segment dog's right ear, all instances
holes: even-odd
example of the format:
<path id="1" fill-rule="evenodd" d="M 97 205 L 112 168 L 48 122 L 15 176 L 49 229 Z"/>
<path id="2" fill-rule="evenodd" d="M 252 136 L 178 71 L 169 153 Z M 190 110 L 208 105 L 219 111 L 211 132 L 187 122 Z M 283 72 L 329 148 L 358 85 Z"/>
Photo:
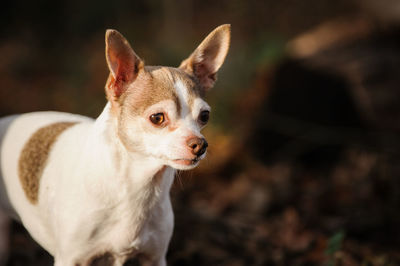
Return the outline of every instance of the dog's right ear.
<path id="1" fill-rule="evenodd" d="M 110 29 L 106 31 L 106 58 L 109 70 L 110 70 L 110 75 L 106 85 L 106 93 L 109 100 L 112 101 L 117 100 L 127 89 L 128 85 L 134 81 L 139 73 L 144 67 L 144 63 L 136 54 L 131 47 L 126 39 L 116 30 Z"/>
<path id="2" fill-rule="evenodd" d="M 216 80 L 217 72 L 222 65 L 228 52 L 230 43 L 230 24 L 226 24 L 218 27 L 207 36 L 203 41 L 187 59 L 182 62 L 179 68 L 190 74 L 195 76 L 198 80 L 201 86 L 205 92 L 212 88 Z"/>

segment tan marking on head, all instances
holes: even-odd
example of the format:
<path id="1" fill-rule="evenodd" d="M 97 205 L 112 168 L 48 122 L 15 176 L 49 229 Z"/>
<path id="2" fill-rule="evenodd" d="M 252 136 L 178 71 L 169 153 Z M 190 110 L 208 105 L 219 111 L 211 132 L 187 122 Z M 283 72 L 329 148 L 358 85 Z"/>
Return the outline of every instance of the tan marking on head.
<path id="1" fill-rule="evenodd" d="M 196 99 L 200 93 L 195 79 L 184 71 L 180 69 L 170 67 L 154 66 L 146 66 L 143 72 L 142 70 L 136 79 L 127 90 L 120 98 L 121 102 L 121 109 L 118 114 L 118 136 L 126 148 L 130 147 L 132 143 L 130 136 L 127 135 L 125 130 L 130 120 L 134 117 L 142 116 L 148 108 L 162 101 L 170 100 L 175 102 L 177 114 L 181 113 L 182 106 L 179 100 L 175 86 L 177 79 L 188 88 L 189 101 L 194 102 L 195 97 Z"/>
<path id="2" fill-rule="evenodd" d="M 178 68 L 171 68 L 176 71 L 175 72 L 174 79 L 173 78 L 174 86 L 175 86 L 177 81 L 181 81 L 183 85 L 187 88 L 188 97 L 188 101 L 187 105 L 192 106 L 195 99 L 199 97 L 204 98 L 205 96 L 198 81 L 196 77 L 189 75 L 184 71 Z"/>
<path id="3" fill-rule="evenodd" d="M 20 155 L 18 167 L 18 171 L 21 184 L 27 198 L 32 204 L 36 204 L 38 200 L 40 182 L 40 178 L 44 169 L 53 144 L 59 135 L 68 128 L 78 123 L 76 122 L 57 122 L 59 123 L 54 123 L 41 128 L 36 131 L 25 144 Z"/>
<path id="4" fill-rule="evenodd" d="M 200 96 L 200 91 L 193 77 L 192 77 L 182 70 L 170 67 L 146 66 L 145 69 L 138 77 L 127 92 L 121 99 L 123 101 L 123 105 L 130 105 L 130 111 L 134 111 L 134 113 L 139 114 L 143 113 L 148 107 L 164 100 L 173 100 L 177 106 L 178 112 L 180 112 L 180 106 L 179 99 L 176 93 L 175 82 L 179 79 L 188 89 L 188 91 L 191 96 L 190 98 L 194 100 L 194 98 Z"/>

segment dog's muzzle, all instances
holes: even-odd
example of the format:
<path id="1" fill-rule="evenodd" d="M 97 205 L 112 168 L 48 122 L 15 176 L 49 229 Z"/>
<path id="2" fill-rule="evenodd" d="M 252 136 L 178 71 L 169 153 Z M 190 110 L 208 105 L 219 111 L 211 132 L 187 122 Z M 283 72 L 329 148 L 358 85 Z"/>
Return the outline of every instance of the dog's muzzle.
<path id="1" fill-rule="evenodd" d="M 199 157 L 205 153 L 207 149 L 208 145 L 207 141 L 203 138 L 195 137 L 191 138 L 187 141 L 188 148 L 189 147 L 191 150 L 192 154 L 197 156 L 198 157 Z"/>

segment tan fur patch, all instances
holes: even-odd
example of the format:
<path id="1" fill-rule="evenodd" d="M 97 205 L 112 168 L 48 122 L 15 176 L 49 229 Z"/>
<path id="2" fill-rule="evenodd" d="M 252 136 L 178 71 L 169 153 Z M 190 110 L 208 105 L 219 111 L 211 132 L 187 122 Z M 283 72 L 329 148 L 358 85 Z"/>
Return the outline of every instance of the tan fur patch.
<path id="1" fill-rule="evenodd" d="M 130 110 L 139 115 L 140 114 L 149 107 L 161 101 L 170 99 L 175 101 L 179 112 L 180 105 L 178 96 L 176 95 L 175 82 L 179 80 L 187 87 L 190 99 L 193 99 L 200 96 L 200 91 L 194 78 L 182 70 L 176 68 L 152 66 L 147 66 L 143 72 L 144 73 L 139 74 L 132 86 L 123 97 L 122 101 L 126 104 L 132 105 L 131 106 Z"/>
<path id="2" fill-rule="evenodd" d="M 77 123 L 78 122 L 57 122 L 59 123 L 54 123 L 41 128 L 36 131 L 25 144 L 20 155 L 18 169 L 19 176 L 22 187 L 29 201 L 33 204 L 37 204 L 40 182 L 40 178 L 45 167 L 52 146 L 58 137 L 63 131 Z"/>
<path id="3" fill-rule="evenodd" d="M 129 150 L 134 146 L 130 138 L 126 133 L 127 123 L 131 117 L 138 116 L 142 116 L 147 109 L 151 106 L 165 100 L 171 100 L 175 102 L 176 110 L 179 115 L 181 112 L 182 106 L 179 99 L 175 85 L 178 80 L 187 88 L 188 100 L 187 105 L 191 106 L 197 97 L 201 97 L 198 84 L 194 78 L 182 70 L 177 68 L 158 66 L 146 66 L 138 75 L 137 79 L 132 83 L 127 91 L 120 97 L 119 101 L 121 102 L 118 121 L 118 134 L 125 147 Z"/>

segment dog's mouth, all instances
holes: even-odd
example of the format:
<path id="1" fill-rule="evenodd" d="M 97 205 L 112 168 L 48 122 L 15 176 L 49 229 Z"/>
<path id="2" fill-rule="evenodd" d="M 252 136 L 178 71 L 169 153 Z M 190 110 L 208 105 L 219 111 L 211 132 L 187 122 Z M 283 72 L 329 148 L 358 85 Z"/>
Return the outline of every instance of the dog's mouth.
<path id="1" fill-rule="evenodd" d="M 193 157 L 195 158 L 181 158 L 170 160 L 170 165 L 174 168 L 175 168 L 179 170 L 189 170 L 195 168 L 199 163 L 205 156 L 205 154 L 202 154 L 204 155 Z"/>
<path id="2" fill-rule="evenodd" d="M 205 153 L 200 156 L 188 157 L 189 158 L 182 157 L 168 158 L 164 158 L 164 161 L 165 163 L 173 168 L 180 170 L 189 170 L 194 168 L 198 165 L 201 160 L 205 158 L 206 154 L 207 153 Z"/>
<path id="3" fill-rule="evenodd" d="M 200 160 L 200 158 L 198 157 L 193 158 L 195 159 L 176 159 L 172 161 L 175 163 L 181 165 L 188 166 L 192 166 L 197 164 Z"/>

